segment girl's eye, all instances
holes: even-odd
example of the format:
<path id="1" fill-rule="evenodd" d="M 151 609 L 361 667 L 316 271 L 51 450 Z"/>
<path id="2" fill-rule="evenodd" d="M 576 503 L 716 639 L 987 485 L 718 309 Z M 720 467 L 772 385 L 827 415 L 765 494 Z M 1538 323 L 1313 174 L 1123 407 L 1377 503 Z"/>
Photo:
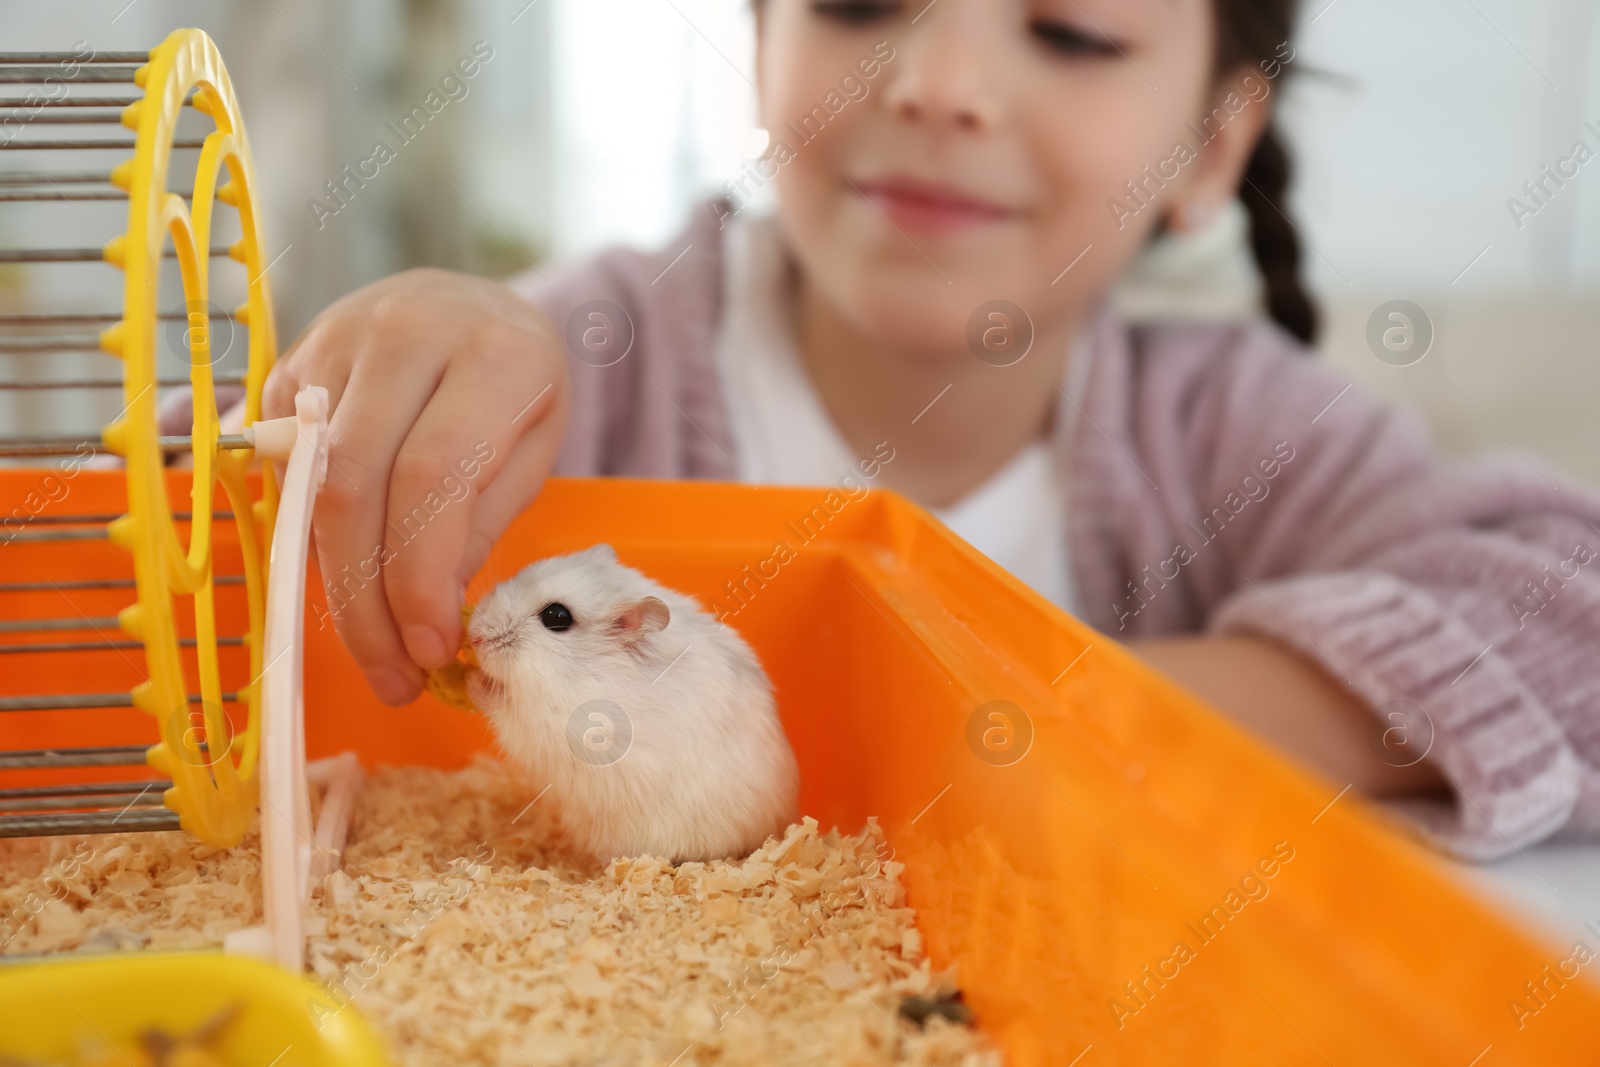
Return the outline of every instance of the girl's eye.
<path id="1" fill-rule="evenodd" d="M 863 24 L 883 18 L 893 13 L 899 4 L 885 0 L 813 0 L 811 7 L 813 13 L 824 18 L 851 25 Z"/>
<path id="2" fill-rule="evenodd" d="M 1107 38 L 1084 32 L 1068 25 L 1036 19 L 1030 26 L 1032 33 L 1049 48 L 1061 54 L 1075 56 L 1102 57 L 1120 55 L 1121 51 L 1115 42 Z"/>
<path id="3" fill-rule="evenodd" d="M 565 605 L 558 602 L 553 602 L 542 609 L 539 616 L 540 620 L 545 627 L 551 631 L 560 632 L 568 630 L 574 623 L 573 615 Z"/>

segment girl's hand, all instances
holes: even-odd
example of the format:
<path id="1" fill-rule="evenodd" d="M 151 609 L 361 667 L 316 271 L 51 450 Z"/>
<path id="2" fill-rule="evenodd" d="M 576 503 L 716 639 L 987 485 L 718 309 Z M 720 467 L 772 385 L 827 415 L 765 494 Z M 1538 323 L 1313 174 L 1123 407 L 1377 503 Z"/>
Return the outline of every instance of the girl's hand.
<path id="1" fill-rule="evenodd" d="M 293 415 L 295 392 L 310 384 L 327 388 L 332 411 L 327 474 L 312 517 L 315 545 L 335 627 L 380 698 L 393 705 L 407 703 L 421 692 L 422 669 L 440 666 L 452 657 L 460 641 L 460 609 L 466 584 L 510 521 L 532 501 L 552 467 L 565 430 L 568 397 L 566 365 L 559 336 L 538 308 L 495 281 L 435 270 L 414 270 L 352 292 L 321 313 L 273 370 L 265 387 L 263 418 Z"/>
<path id="2" fill-rule="evenodd" d="M 1237 636 L 1188 636 L 1135 640 L 1129 646 L 1136 655 L 1194 692 L 1247 730 L 1339 783 L 1347 783 L 1379 799 L 1449 795 L 1450 787 L 1433 761 L 1421 758 L 1395 763 L 1393 749 L 1386 754 L 1374 741 L 1375 714 L 1346 687 L 1318 665 L 1277 644 L 1257 638 Z"/>

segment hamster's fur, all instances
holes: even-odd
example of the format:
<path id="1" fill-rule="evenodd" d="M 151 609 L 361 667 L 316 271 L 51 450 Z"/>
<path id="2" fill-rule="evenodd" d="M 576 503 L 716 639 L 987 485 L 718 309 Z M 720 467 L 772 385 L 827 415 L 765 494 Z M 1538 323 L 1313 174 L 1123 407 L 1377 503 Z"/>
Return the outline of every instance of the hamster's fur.
<path id="1" fill-rule="evenodd" d="M 674 862 L 746 855 L 796 818 L 798 775 L 795 759 L 779 721 L 770 683 L 748 643 L 686 595 L 670 590 L 619 562 L 611 546 L 599 545 L 582 552 L 540 560 L 491 590 L 473 612 L 467 631 L 479 667 L 469 675 L 472 700 L 488 714 L 504 752 L 549 787 L 572 842 L 601 864 L 617 856 L 652 854 Z M 565 605 L 573 619 L 569 629 L 553 631 L 540 616 L 552 604 Z M 608 701 L 623 713 L 619 717 L 591 701 Z"/>

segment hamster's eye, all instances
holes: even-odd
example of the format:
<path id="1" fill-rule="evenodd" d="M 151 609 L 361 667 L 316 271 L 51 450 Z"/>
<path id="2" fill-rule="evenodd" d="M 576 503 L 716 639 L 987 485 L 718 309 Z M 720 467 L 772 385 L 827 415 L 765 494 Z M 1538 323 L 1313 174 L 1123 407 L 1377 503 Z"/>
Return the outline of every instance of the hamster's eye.
<path id="1" fill-rule="evenodd" d="M 558 602 L 553 602 L 542 609 L 539 615 L 542 624 L 551 631 L 560 632 L 568 630 L 574 623 L 573 615 L 565 605 Z"/>

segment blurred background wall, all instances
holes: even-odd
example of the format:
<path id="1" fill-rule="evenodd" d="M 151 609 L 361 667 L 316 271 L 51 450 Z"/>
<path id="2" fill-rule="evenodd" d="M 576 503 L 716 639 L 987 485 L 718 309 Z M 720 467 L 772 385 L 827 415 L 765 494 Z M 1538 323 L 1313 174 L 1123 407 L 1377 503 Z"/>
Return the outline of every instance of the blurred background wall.
<path id="1" fill-rule="evenodd" d="M 200 25 L 218 40 L 238 86 L 263 185 L 280 333 L 291 339 L 322 306 L 355 287 L 410 265 L 429 264 L 501 276 L 613 242 L 660 243 L 762 143 L 753 128 L 752 29 L 744 0 L 89 0 L 0 7 L 0 38 L 5 49 L 146 48 L 175 26 Z M 1323 351 L 1370 389 L 1421 408 L 1442 448 L 1455 455 L 1497 450 L 1600 482 L 1600 359 L 1600 161 L 1585 168 L 1519 228 L 1506 203 L 1581 138 L 1600 148 L 1600 74 L 1600 22 L 1593 0 L 1310 0 L 1297 46 L 1301 78 L 1279 99 L 1300 172 L 1290 211 L 1307 240 L 1308 273 L 1327 313 Z M 1156 247 L 1120 295 L 1133 314 L 1226 314 L 1250 307 L 1255 295 L 1235 216 L 1224 216 L 1212 232 Z M 475 45 L 493 50 L 461 100 L 454 100 L 342 207 L 325 190 L 397 124 Z M 1422 307 L 1436 335 L 1427 357 L 1405 367 L 1375 357 L 1365 334 L 1375 309 L 1398 298 Z M 0 211 L 0 245 L 48 241 L 77 218 Z M 24 306 L 55 285 L 36 270 L 0 274 L 0 303 Z M 63 412 L 0 411 L 9 431 Z M 90 427 L 114 412 L 78 411 Z"/>

